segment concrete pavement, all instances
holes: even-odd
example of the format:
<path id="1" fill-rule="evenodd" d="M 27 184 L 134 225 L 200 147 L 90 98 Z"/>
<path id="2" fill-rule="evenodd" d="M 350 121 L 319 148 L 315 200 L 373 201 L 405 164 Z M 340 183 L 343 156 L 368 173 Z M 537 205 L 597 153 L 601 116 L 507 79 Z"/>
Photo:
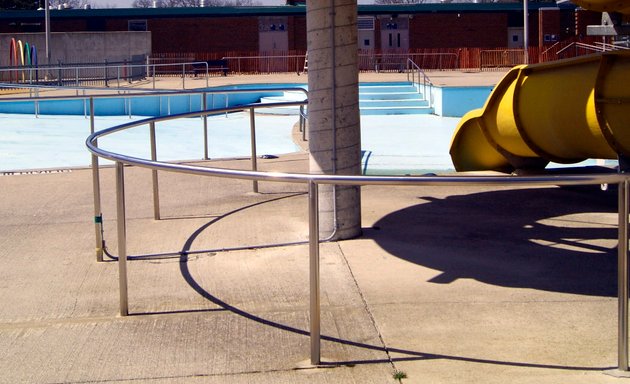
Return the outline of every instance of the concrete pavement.
<path id="1" fill-rule="evenodd" d="M 91 171 L 84 169 L 0 176 L 0 383 L 395 383 L 394 372 L 404 372 L 402 383 L 617 383 L 621 380 L 602 373 L 617 365 L 616 237 L 617 233 L 616 194 L 592 188 L 424 187 L 362 187 L 362 238 L 321 245 L 322 355 L 329 363 L 326 369 L 296 369 L 309 358 L 308 245 L 291 243 L 307 240 L 307 202 L 304 185 L 261 183 L 258 195 L 251 192 L 251 182 L 160 173 L 162 221 L 153 220 L 150 171 L 127 166 L 126 175 L 128 252 L 130 317 L 119 317 L 118 268 L 112 257 L 101 263 L 95 261 Z M 113 167 L 101 170 L 104 233 L 108 252 L 117 255 Z M 258 161 L 261 170 L 306 172 L 308 165 L 304 152 Z M 248 168 L 249 159 L 210 163 L 231 168 Z"/>
<path id="2" fill-rule="evenodd" d="M 192 90 L 200 88 L 228 85 L 250 84 L 287 83 L 308 83 L 308 74 L 286 73 L 276 73 L 274 74 L 267 74 L 247 75 L 231 74 L 227 76 L 212 76 L 208 78 L 200 77 L 165 77 L 149 78 L 129 84 L 124 82 L 120 82 L 120 87 L 125 89 L 130 88 L 169 90 Z M 427 71 L 426 73 L 430 81 L 435 85 L 444 87 L 453 86 L 483 86 L 496 84 L 506 73 L 507 68 L 495 71 L 472 71 L 468 72 L 452 71 Z M 411 78 L 405 73 L 377 72 L 363 72 L 358 75 L 361 82 L 404 82 Z M 60 89 L 50 89 L 40 91 L 40 96 L 64 96 L 69 95 L 73 96 L 77 94 L 76 90 Z M 113 93 L 118 91 L 117 82 L 111 82 L 109 88 L 96 86 L 90 91 L 86 91 L 86 94 L 95 93 Z M 22 97 L 28 94 L 28 90 L 21 89 L 17 90 L 0 90 L 0 97 Z"/>
<path id="3" fill-rule="evenodd" d="M 181 255 L 133 259 L 129 263 L 130 317 L 118 317 L 117 263 L 109 259 L 96 263 L 90 170 L 0 177 L 0 293 L 0 383 L 168 382 L 241 383 L 392 383 L 395 370 L 407 374 L 402 383 L 615 383 L 619 380 L 602 372 L 616 365 L 616 195 L 594 189 L 538 188 L 364 187 L 362 191 L 364 236 L 355 240 L 321 244 L 322 354 L 331 368 L 299 370 L 298 365 L 309 358 L 308 251 L 306 244 L 286 245 L 307 238 L 307 204 L 304 185 L 261 183 L 259 195 L 251 193 L 251 182 L 161 173 L 162 220 L 152 220 L 149 170 L 126 167 L 128 251 L 133 256 L 185 251 Z M 108 251 L 117 254 L 113 168 L 102 170 L 104 230 Z M 306 155 L 296 154 L 260 161 L 262 170 L 306 171 Z M 219 165 L 246 169 L 249 160 L 233 160 Z M 256 248 L 265 244 L 280 244 L 269 248 Z"/>

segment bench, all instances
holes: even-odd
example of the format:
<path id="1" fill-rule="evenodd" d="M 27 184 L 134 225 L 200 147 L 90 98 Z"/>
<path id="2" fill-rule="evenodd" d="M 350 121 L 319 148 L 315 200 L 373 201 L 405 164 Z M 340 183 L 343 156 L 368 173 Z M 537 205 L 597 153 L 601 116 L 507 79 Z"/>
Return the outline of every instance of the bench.
<path id="1" fill-rule="evenodd" d="M 393 70 L 399 72 L 399 73 L 404 72 L 406 59 L 402 58 L 383 57 L 383 58 L 376 59 L 374 64 L 375 70 L 378 73 L 383 70 Z"/>
<path id="2" fill-rule="evenodd" d="M 218 60 L 210 60 L 206 61 L 208 70 L 208 72 L 222 72 L 222 76 L 227 76 L 229 69 L 227 60 L 222 59 Z M 206 74 L 206 65 L 203 63 L 196 63 L 192 64 L 192 68 L 195 78 L 200 74 Z"/>

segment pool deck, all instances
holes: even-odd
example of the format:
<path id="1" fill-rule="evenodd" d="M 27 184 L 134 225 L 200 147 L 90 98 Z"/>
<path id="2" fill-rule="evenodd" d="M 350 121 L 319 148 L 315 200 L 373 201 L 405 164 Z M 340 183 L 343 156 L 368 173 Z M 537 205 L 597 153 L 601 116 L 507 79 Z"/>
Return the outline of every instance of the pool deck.
<path id="1" fill-rule="evenodd" d="M 309 358 L 308 245 L 255 246 L 307 240 L 307 198 L 304 185 L 261 183 L 258 195 L 251 192 L 251 182 L 160 173 L 162 221 L 153 220 L 150 171 L 127 166 L 126 173 L 128 252 L 132 255 L 201 251 L 172 257 L 129 260 L 129 317 L 118 317 L 118 265 L 110 259 L 95 262 L 92 184 L 90 169 L 0 176 L 0 383 L 396 383 L 394 371 L 405 372 L 404 383 L 618 383 L 622 380 L 603 373 L 617 365 L 616 241 L 617 236 L 616 193 L 595 188 L 433 187 L 362 187 L 362 236 L 356 239 L 321 244 L 322 356 L 328 363 L 325 368 L 297 369 Z M 104 231 L 108 251 L 117 254 L 114 171 L 108 166 L 101 173 Z M 261 170 L 305 172 L 309 164 L 305 153 L 260 160 Z M 216 166 L 247 168 L 250 160 L 217 161 Z"/>
<path id="2" fill-rule="evenodd" d="M 498 70 L 496 71 L 473 71 L 469 72 L 451 71 L 427 71 L 426 74 L 434 85 L 445 87 L 452 86 L 486 86 L 496 84 L 505 74 L 507 70 Z M 209 77 L 207 83 L 209 87 L 238 84 L 251 84 L 258 83 L 262 84 L 277 83 L 306 83 L 308 79 L 307 74 L 285 73 L 278 74 L 258 75 L 234 75 Z M 183 82 L 181 77 L 160 77 L 155 79 L 151 78 L 130 84 L 122 83 L 120 88 L 145 89 L 182 90 L 192 90 L 206 87 L 206 78 L 196 77 L 186 77 Z M 407 73 L 386 73 L 365 72 L 359 74 L 359 82 L 397 82 L 408 81 Z M 76 95 L 75 90 L 45 90 L 40 93 L 41 96 L 55 96 Z M 0 98 L 15 97 L 21 97 L 28 93 L 26 89 L 13 92 L 9 91 L 0 92 Z M 115 82 L 111 82 L 112 87 L 95 86 L 93 93 L 116 92 Z"/>

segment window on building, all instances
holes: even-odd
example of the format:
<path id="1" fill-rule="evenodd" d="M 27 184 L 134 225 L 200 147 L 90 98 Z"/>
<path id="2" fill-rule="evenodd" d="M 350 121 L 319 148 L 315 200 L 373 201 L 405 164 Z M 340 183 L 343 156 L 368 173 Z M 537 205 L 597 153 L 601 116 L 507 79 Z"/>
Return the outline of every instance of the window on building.
<path id="1" fill-rule="evenodd" d="M 128 31 L 147 31 L 147 20 L 129 20 L 128 23 Z"/>
<path id="2" fill-rule="evenodd" d="M 374 21 L 374 17 L 358 17 L 357 20 L 357 26 L 358 30 L 374 30 L 375 23 Z"/>

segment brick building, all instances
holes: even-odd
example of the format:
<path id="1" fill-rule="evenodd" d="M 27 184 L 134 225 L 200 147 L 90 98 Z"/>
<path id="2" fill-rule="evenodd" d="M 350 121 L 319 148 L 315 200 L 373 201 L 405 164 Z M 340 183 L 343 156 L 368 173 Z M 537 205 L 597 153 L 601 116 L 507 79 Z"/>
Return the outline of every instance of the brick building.
<path id="1" fill-rule="evenodd" d="M 306 10 L 304 6 L 286 6 L 268 7 L 149 8 L 115 9 L 75 9 L 51 11 L 51 31 L 58 32 L 151 31 L 152 55 L 179 54 L 202 58 L 250 54 L 266 55 L 295 53 L 302 54 L 306 51 Z M 440 50 L 474 48 L 492 49 L 523 48 L 523 12 L 521 3 L 444 3 L 409 5 L 363 5 L 358 7 L 359 49 L 372 52 L 411 52 L 419 50 Z M 600 14 L 579 9 L 569 3 L 558 5 L 554 2 L 538 2 L 529 4 L 529 45 L 542 48 L 559 42 L 584 38 L 586 25 L 599 23 Z M 0 34 L 44 31 L 44 11 L 3 11 L 0 15 Z"/>

